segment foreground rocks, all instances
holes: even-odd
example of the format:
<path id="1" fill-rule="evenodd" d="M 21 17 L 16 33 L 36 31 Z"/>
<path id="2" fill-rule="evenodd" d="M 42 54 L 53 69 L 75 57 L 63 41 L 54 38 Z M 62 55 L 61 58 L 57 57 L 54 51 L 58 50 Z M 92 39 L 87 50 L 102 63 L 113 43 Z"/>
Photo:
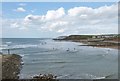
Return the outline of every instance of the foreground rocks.
<path id="1" fill-rule="evenodd" d="M 21 61 L 22 57 L 20 55 L 14 54 L 3 54 L 1 55 L 2 59 L 1 57 L 2 65 L 2 69 L 1 67 L 2 71 L 2 81 L 6 81 L 10 80 L 15 81 L 22 81 L 20 80 L 18 75 L 20 74 L 20 71 L 22 67 L 22 59 Z M 45 75 L 39 74 L 41 75 L 33 76 L 33 78 L 27 81 L 35 80 L 36 81 L 42 81 L 40 80 L 45 81 L 57 81 L 56 78 L 57 77 L 51 74 L 43 74 Z"/>
<path id="2" fill-rule="evenodd" d="M 46 74 L 48 75 L 44 74 L 45 75 L 39 74 L 41 75 L 34 76 L 33 79 L 41 80 L 48 81 L 57 81 L 56 77 L 57 78 L 58 77 L 51 74 Z"/>
<path id="3" fill-rule="evenodd" d="M 18 73 L 19 74 L 22 67 L 21 62 L 22 60 L 21 59 L 22 57 L 18 55 L 14 54 L 9 54 L 11 55 L 2 55 L 2 79 L 19 79 Z"/>

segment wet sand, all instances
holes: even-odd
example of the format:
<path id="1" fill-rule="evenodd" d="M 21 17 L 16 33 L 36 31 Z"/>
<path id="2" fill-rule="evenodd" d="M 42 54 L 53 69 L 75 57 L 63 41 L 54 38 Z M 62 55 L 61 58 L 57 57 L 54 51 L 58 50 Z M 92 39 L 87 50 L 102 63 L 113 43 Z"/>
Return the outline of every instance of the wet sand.
<path id="1" fill-rule="evenodd" d="M 83 45 L 79 45 L 82 46 L 90 46 L 94 47 L 107 48 L 117 49 L 120 50 L 120 48 L 119 44 L 116 44 L 108 42 L 89 42 L 85 41 L 81 41 L 79 42 L 85 44 Z"/>

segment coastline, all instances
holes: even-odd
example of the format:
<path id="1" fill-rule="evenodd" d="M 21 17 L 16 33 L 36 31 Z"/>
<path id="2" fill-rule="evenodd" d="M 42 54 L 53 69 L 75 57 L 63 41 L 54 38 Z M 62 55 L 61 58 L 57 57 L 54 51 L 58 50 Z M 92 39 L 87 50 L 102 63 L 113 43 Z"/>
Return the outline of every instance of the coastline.
<path id="1" fill-rule="evenodd" d="M 117 43 L 113 44 L 115 43 L 105 42 L 89 42 L 86 40 L 54 40 L 57 41 L 69 41 L 73 42 L 82 43 L 82 45 L 77 45 L 80 46 L 88 46 L 102 48 L 108 48 L 120 50 L 120 46 L 118 42 L 118 45 Z"/>
<path id="2" fill-rule="evenodd" d="M 110 43 L 106 42 L 89 42 L 83 41 L 85 42 L 82 41 L 78 43 L 82 43 L 84 45 L 78 45 L 81 46 L 88 46 L 101 48 L 108 48 L 120 50 L 120 46 L 117 44 Z M 75 42 L 77 41 L 72 41 Z M 112 44 L 113 44 L 113 45 L 112 46 Z"/>
<path id="3" fill-rule="evenodd" d="M 45 75 L 43 76 L 43 74 L 38 74 L 37 76 L 33 75 L 33 79 L 41 79 L 41 78 L 49 79 L 47 78 L 48 77 L 48 75 Z M 81 41 L 81 42 L 85 42 L 86 45 L 87 41 L 86 42 L 85 41 Z M 79 44 L 80 41 L 79 40 L 77 45 Z M 9 57 L 10 55 L 7 55 Z M 49 76 L 51 76 L 51 74 Z M 74 44 L 74 43 L 73 43 Z M 91 45 L 92 46 L 92 45 Z M 78 47 L 78 46 L 77 46 Z M 91 49 L 91 48 L 90 48 Z M 94 48 L 93 48 L 94 49 Z M 86 50 L 85 51 L 86 51 Z M 33 69 L 34 70 L 34 69 Z M 47 76 L 47 77 L 46 76 Z M 106 79 L 106 78 L 105 79 Z"/>
<path id="4" fill-rule="evenodd" d="M 59 41 L 69 41 L 82 43 L 85 45 L 78 45 L 81 46 L 90 46 L 94 47 L 107 48 L 117 49 L 120 50 L 120 44 L 119 39 L 120 41 L 120 34 L 109 34 L 105 35 L 74 35 L 64 36 L 60 36 L 57 38 L 56 38 L 52 40 Z"/>

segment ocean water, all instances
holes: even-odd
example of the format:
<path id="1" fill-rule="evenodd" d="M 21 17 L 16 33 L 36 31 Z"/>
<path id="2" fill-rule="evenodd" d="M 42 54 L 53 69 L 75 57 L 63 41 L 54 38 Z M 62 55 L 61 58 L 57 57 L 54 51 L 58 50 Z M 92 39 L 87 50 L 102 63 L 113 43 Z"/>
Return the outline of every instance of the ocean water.
<path id="1" fill-rule="evenodd" d="M 51 73 L 57 76 L 57 78 L 62 79 L 97 79 L 106 78 L 106 75 L 108 79 L 117 79 L 118 77 L 118 50 L 116 49 L 104 48 L 100 48 L 88 46 L 78 46 L 83 44 L 81 43 L 79 43 L 67 41 L 55 41 L 51 39 L 39 38 L 6 38 L 2 39 L 2 45 L 0 45 L 0 48 L 4 54 L 7 54 L 7 48 L 9 48 L 12 50 L 9 52 L 21 55 L 24 63 L 23 67 L 20 74 L 20 78 L 28 78 L 28 79 L 35 75 L 42 74 L 46 74 Z"/>

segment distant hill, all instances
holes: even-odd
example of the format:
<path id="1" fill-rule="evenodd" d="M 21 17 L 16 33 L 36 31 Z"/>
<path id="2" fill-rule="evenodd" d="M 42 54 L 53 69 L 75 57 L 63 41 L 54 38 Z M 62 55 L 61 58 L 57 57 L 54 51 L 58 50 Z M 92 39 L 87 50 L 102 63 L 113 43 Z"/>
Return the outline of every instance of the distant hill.
<path id="1" fill-rule="evenodd" d="M 56 40 L 84 40 L 94 38 L 94 39 L 97 38 L 95 39 L 102 38 L 107 38 L 105 39 L 111 38 L 120 37 L 120 34 L 107 34 L 103 35 L 76 35 L 62 36 L 58 36 L 60 37 L 53 39 Z"/>

